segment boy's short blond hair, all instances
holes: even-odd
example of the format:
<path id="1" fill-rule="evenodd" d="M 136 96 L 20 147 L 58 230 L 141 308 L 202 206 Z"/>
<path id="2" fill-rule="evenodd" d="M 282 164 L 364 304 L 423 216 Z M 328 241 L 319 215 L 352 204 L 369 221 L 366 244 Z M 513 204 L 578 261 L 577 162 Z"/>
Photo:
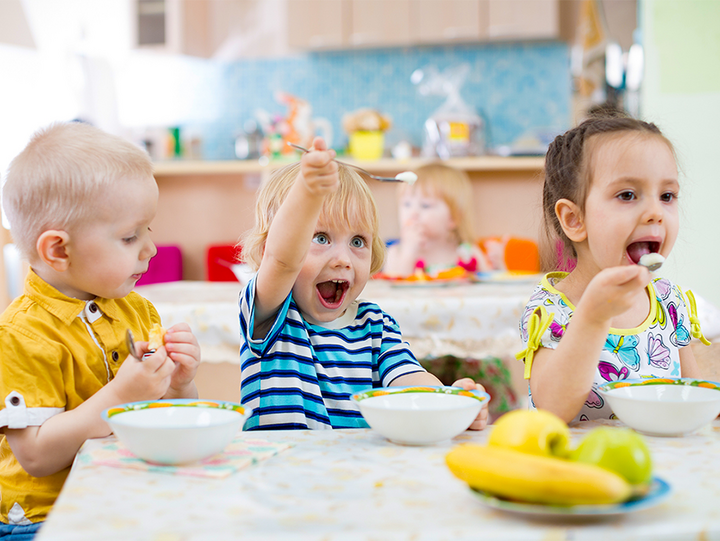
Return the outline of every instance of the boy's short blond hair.
<path id="1" fill-rule="evenodd" d="M 377 207 L 371 191 L 362 177 L 350 168 L 340 165 L 338 169 L 340 185 L 338 190 L 325 199 L 321 216 L 322 220 L 331 225 L 341 225 L 346 227 L 350 224 L 359 224 L 361 228 L 372 231 L 371 262 L 371 274 L 378 272 L 384 264 L 385 246 L 379 234 L 379 221 Z M 253 270 L 257 270 L 261 263 L 268 232 L 273 219 L 295 181 L 300 170 L 300 164 L 296 163 L 278 170 L 262 185 L 258 193 L 255 209 L 255 226 L 242 237 L 240 244 L 242 248 L 241 257 Z"/>
<path id="2" fill-rule="evenodd" d="M 417 175 L 417 181 L 413 184 L 404 183 L 399 186 L 400 196 L 408 190 L 419 190 L 429 196 L 441 199 L 447 204 L 452 218 L 457 225 L 456 231 L 459 243 L 475 243 L 475 236 L 472 219 L 473 197 L 471 182 L 466 172 L 438 162 L 434 162 L 420 167 L 414 171 Z"/>
<path id="3" fill-rule="evenodd" d="M 153 166 L 147 153 L 129 141 L 84 123 L 72 122 L 54 124 L 35 133 L 25 148 L 10 164 L 2 191 L 2 205 L 10 224 L 13 241 L 23 256 L 32 262 L 36 254 L 36 241 L 43 232 L 52 229 L 67 230 L 90 219 L 99 196 L 110 185 L 130 179 L 153 178 Z"/>

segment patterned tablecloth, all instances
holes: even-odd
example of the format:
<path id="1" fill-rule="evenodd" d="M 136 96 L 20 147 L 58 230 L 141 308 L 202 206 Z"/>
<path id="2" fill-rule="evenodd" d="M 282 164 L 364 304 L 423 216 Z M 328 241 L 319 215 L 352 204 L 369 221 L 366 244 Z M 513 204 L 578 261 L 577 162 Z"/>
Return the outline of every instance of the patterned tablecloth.
<path id="1" fill-rule="evenodd" d="M 502 358 L 512 357 L 521 349 L 518 327 L 520 315 L 537 281 L 534 277 L 521 281 L 495 283 L 439 285 L 431 282 L 425 286 L 407 286 L 384 281 L 370 281 L 360 297 L 375 302 L 396 319 L 406 339 L 410 344 L 416 356 L 421 359 L 449 355 L 478 358 L 490 355 Z M 239 283 L 199 282 L 183 281 L 137 287 L 137 291 L 154 303 L 160 314 L 164 325 L 168 326 L 183 321 L 187 322 L 196 334 L 202 348 L 204 361 L 239 363 L 239 347 L 240 343 L 237 300 L 241 287 Z"/>
<path id="2" fill-rule="evenodd" d="M 108 444 L 108 438 L 86 442 L 53 510 L 36 541 L 127 541 L 322 540 L 326 541 L 469 540 L 618 541 L 720 539 L 720 464 L 720 420 L 716 422 L 695 434 L 679 438 L 647 438 L 654 458 L 656 475 L 671 484 L 672 494 L 655 507 L 612 517 L 590 519 L 557 517 L 536 518 L 488 508 L 472 494 L 465 484 L 452 476 L 443 461 L 451 446 L 467 441 L 485 443 L 489 431 L 465 433 L 451 441 L 425 447 L 396 446 L 370 430 L 282 431 L 239 435 L 288 444 L 292 447 L 221 479 L 196 477 L 108 466 L 92 462 L 93 451 Z M 589 422 L 572 429 L 574 441 L 601 422 Z"/>

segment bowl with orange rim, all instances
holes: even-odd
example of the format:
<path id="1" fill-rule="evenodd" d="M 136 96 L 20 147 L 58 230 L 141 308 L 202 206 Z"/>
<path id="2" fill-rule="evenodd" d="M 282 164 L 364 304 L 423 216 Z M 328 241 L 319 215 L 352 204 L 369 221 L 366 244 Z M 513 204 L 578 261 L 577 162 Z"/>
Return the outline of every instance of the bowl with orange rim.
<path id="1" fill-rule="evenodd" d="M 102 418 L 109 424 L 117 438 L 130 452 L 148 462 L 156 464 L 179 465 L 196 462 L 222 452 L 242 428 L 244 421 L 249 417 L 251 409 L 236 403 L 218 400 L 180 399 L 164 399 L 160 400 L 127 403 L 106 409 L 102 414 Z"/>
<path id="2" fill-rule="evenodd" d="M 358 407 L 365 420 L 372 429 L 394 443 L 406 445 L 429 445 L 453 438 L 466 430 L 477 416 L 481 409 L 489 403 L 490 395 L 481 391 L 449 386 L 413 386 L 411 387 L 396 387 L 374 388 L 352 394 L 351 399 Z"/>
<path id="3" fill-rule="evenodd" d="M 617 418 L 635 430 L 652 436 L 680 436 L 694 432 L 712 422 L 720 413 L 720 383 L 706 380 L 690 378 L 647 378 L 643 379 L 632 379 L 610 382 L 600 385 L 597 390 L 608 402 Z"/>

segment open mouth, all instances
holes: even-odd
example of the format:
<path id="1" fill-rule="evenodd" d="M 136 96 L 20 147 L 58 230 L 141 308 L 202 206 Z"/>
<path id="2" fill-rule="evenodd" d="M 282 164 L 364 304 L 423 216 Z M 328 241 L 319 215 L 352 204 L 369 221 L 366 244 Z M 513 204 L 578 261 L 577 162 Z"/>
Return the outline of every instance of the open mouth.
<path id="1" fill-rule="evenodd" d="M 329 309 L 338 309 L 342 304 L 349 287 L 349 282 L 342 280 L 331 280 L 317 284 L 316 288 L 321 302 L 323 306 Z"/>
<path id="2" fill-rule="evenodd" d="M 660 248 L 660 243 L 652 241 L 643 241 L 630 244 L 627 248 L 627 252 L 628 258 L 636 264 L 638 264 L 643 255 L 651 253 L 657 253 Z"/>

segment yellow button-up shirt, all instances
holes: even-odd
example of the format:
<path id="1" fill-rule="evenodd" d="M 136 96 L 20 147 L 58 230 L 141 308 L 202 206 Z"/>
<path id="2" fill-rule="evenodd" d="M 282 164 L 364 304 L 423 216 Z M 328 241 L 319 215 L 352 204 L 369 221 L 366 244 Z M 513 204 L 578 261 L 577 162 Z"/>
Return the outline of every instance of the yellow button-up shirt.
<path id="1" fill-rule="evenodd" d="M 45 282 L 31 270 L 25 282 L 24 294 L 16 299 L 0 317 L 0 430 L 7 428 L 19 429 L 39 425 L 52 416 L 77 407 L 110 381 L 129 354 L 124 339 L 128 327 L 140 340 L 147 340 L 149 330 L 154 323 L 160 323 L 160 317 L 150 302 L 134 292 L 121 299 L 97 299 L 85 301 L 67 297 Z M 55 500 L 69 472 L 69 467 L 49 476 L 37 478 L 26 473 L 14 456 L 6 438 L 2 436 L 0 443 L 0 521 L 13 524 L 25 524 L 44 520 Z"/>

